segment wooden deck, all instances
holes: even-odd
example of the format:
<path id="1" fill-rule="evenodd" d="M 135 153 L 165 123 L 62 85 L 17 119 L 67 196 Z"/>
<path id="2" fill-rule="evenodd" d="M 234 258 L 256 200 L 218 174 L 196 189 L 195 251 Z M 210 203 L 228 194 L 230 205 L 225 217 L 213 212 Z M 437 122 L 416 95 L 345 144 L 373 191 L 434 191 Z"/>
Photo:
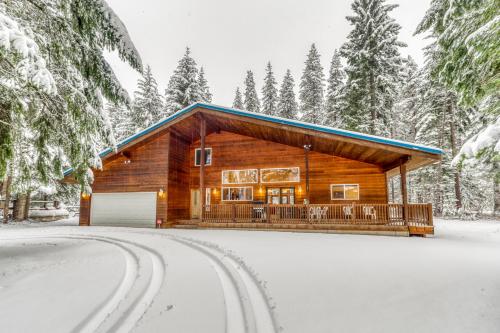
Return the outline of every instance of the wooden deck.
<path id="1" fill-rule="evenodd" d="M 356 204 L 327 204 L 293 205 L 234 204 L 219 204 L 207 206 L 203 220 L 178 221 L 177 228 L 186 225 L 196 225 L 200 228 L 216 228 L 262 230 L 318 232 L 353 233 L 393 235 L 407 236 L 412 235 L 428 235 L 434 233 L 431 204 Z"/>

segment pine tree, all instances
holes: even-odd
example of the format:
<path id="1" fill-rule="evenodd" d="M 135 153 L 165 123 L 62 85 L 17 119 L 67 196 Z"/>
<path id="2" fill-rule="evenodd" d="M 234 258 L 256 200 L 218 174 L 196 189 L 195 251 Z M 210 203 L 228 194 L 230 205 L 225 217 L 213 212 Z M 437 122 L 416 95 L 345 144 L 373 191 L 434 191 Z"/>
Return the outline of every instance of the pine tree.
<path id="1" fill-rule="evenodd" d="M 293 119 L 297 119 L 298 111 L 298 104 L 296 100 L 294 89 L 295 83 L 290 70 L 288 69 L 283 79 L 282 84 L 280 88 L 277 109 L 277 115 L 284 118 Z"/>
<path id="2" fill-rule="evenodd" d="M 198 76 L 198 82 L 199 88 L 201 92 L 201 100 L 202 102 L 211 103 L 212 101 L 212 95 L 209 88 L 208 83 L 208 82 L 205 77 L 204 67 L 201 67 Z"/>
<path id="3" fill-rule="evenodd" d="M 134 129 L 134 131 L 138 131 L 148 127 L 157 122 L 162 118 L 163 108 L 164 108 L 161 97 L 158 91 L 157 83 L 152 74 L 151 67 L 147 65 L 142 78 L 138 80 L 138 89 L 134 93 L 134 99 L 132 109 L 130 113 L 130 124 Z"/>
<path id="4" fill-rule="evenodd" d="M 236 109 L 240 109 L 240 110 L 244 109 L 244 106 L 241 92 L 240 91 L 239 87 L 236 88 L 235 96 L 232 107 Z"/>
<path id="5" fill-rule="evenodd" d="M 343 94 L 345 74 L 342 68 L 339 51 L 335 50 L 331 63 L 327 87 L 325 106 L 325 115 L 324 124 L 329 126 L 338 127 L 342 127 L 343 123 L 341 118 L 341 114 L 343 98 Z"/>
<path id="6" fill-rule="evenodd" d="M 399 47 L 405 45 L 397 40 L 401 27 L 389 16 L 389 12 L 393 10 L 398 5 L 387 5 L 384 0 L 355 0 L 352 5 L 354 16 L 347 17 L 348 21 L 354 26 L 348 37 L 348 41 L 341 47 L 341 54 L 347 61 L 346 73 L 347 77 L 345 97 L 346 106 L 343 111 L 342 117 L 347 128 L 374 134 L 388 135 L 387 130 L 388 117 L 396 96 L 396 84 L 401 62 Z"/>
<path id="7" fill-rule="evenodd" d="M 318 124 L 322 123 L 323 119 L 324 87 L 324 77 L 323 68 L 320 61 L 320 56 L 316 48 L 315 44 L 312 44 L 311 48 L 308 54 L 300 84 L 300 93 L 299 91 L 300 106 L 303 121 Z"/>
<path id="8" fill-rule="evenodd" d="M 244 104 L 245 110 L 253 112 L 260 112 L 260 102 L 257 93 L 253 73 L 250 69 L 247 73 L 244 84 L 245 84 L 244 100 Z"/>
<path id="9" fill-rule="evenodd" d="M 436 52 L 434 65 L 432 71 L 433 78 L 440 81 L 444 85 L 458 94 L 460 104 L 472 110 L 478 109 L 480 113 L 481 123 L 476 126 L 460 151 L 455 163 L 461 158 L 474 159 L 483 164 L 485 169 L 490 169 L 494 184 L 494 212 L 500 216 L 500 110 L 499 106 L 500 94 L 500 84 L 498 78 L 500 40 L 499 36 L 500 24 L 497 0 L 456 1 L 433 0 L 429 9 L 417 29 L 417 33 L 429 32 L 436 40 Z"/>
<path id="10" fill-rule="evenodd" d="M 131 111 L 122 105 L 113 103 L 108 103 L 106 108 L 108 116 L 114 135 L 117 140 L 122 140 L 127 137 L 135 133 L 136 129 L 135 125 L 131 123 L 130 119 L 130 115 Z"/>
<path id="11" fill-rule="evenodd" d="M 33 139 L 28 141 L 33 152 L 31 176 L 39 179 L 41 183 L 48 183 L 62 177 L 64 167 L 73 166 L 73 174 L 83 190 L 91 191 L 88 185 L 92 180 L 91 167 L 98 168 L 102 165 L 98 155 L 100 146 L 112 146 L 114 142 L 111 129 L 107 126 L 102 97 L 114 103 L 128 103 L 128 96 L 119 83 L 103 54 L 104 49 L 117 50 L 120 57 L 135 69 L 142 70 L 141 60 L 123 24 L 104 0 L 73 1 L 67 0 L 45 2 L 13 0 L 2 3 L 0 7 L 0 35 L 11 36 L 15 39 L 4 39 L 0 45 L 0 81 L 11 84 L 0 84 L 0 178 L 4 175 L 7 167 L 22 170 L 13 164 L 24 156 L 14 156 L 14 136 L 12 130 L 19 126 L 18 120 L 24 118 Z"/>
<path id="12" fill-rule="evenodd" d="M 176 69 L 170 79 L 165 94 L 166 101 L 165 106 L 166 114 L 170 115 L 196 102 L 202 101 L 202 94 L 200 90 L 198 78 L 198 71 L 195 60 L 190 55 L 190 50 L 188 46 L 183 57 L 179 61 Z"/>
<path id="13" fill-rule="evenodd" d="M 277 87 L 277 83 L 273 73 L 271 64 L 269 61 L 266 68 L 266 74 L 264 80 L 264 84 L 262 88 L 262 113 L 270 115 L 276 115 L 277 111 L 278 93 Z"/>

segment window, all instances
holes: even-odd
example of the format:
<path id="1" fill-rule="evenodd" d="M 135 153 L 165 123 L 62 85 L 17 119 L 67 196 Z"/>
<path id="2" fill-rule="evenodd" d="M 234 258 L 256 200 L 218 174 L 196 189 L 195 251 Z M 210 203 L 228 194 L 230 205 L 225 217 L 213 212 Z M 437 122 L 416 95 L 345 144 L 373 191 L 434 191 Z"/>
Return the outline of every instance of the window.
<path id="1" fill-rule="evenodd" d="M 212 148 L 205 148 L 205 165 L 211 165 L 212 157 Z M 195 166 L 200 166 L 201 156 L 201 148 L 196 148 L 195 151 Z"/>
<path id="2" fill-rule="evenodd" d="M 253 187 L 225 187 L 227 188 L 222 188 L 222 201 L 252 201 L 253 199 Z"/>
<path id="3" fill-rule="evenodd" d="M 292 167 L 290 168 L 277 168 L 261 169 L 261 183 L 272 183 L 293 182 L 300 182 L 300 167 Z"/>
<path id="4" fill-rule="evenodd" d="M 226 170 L 222 171 L 222 184 L 241 184 L 254 183 L 258 183 L 258 169 L 247 169 L 245 170 Z"/>
<path id="5" fill-rule="evenodd" d="M 331 187 L 331 200 L 359 200 L 359 185 L 357 184 L 332 184 Z"/>

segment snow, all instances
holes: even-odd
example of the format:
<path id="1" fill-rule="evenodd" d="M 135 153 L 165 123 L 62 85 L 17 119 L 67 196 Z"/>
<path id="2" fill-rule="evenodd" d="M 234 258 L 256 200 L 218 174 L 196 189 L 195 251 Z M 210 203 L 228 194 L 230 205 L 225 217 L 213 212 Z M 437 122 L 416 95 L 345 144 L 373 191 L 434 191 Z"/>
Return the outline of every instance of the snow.
<path id="1" fill-rule="evenodd" d="M 484 129 L 479 133 L 470 139 L 465 142 L 460 151 L 458 155 L 453 159 L 452 164 L 456 165 L 460 160 L 462 156 L 469 157 L 474 157 L 484 149 L 488 147 L 493 147 L 495 152 L 500 153 L 500 117 L 498 117 L 494 123 L 490 124 Z"/>
<path id="2" fill-rule="evenodd" d="M 70 331 L 99 331 L 246 332 L 498 332 L 500 324 L 500 221 L 470 221 L 436 220 L 436 235 L 432 238 L 411 238 L 376 236 L 218 230 L 144 229 L 76 226 L 75 218 L 51 223 L 12 223 L 0 226 L 0 327 L 7 332 L 39 331 L 63 332 Z"/>
<path id="3" fill-rule="evenodd" d="M 68 216 L 69 212 L 65 209 L 40 209 L 38 210 L 30 210 L 30 217 L 36 218 L 37 217 L 55 217 Z"/>
<path id="4" fill-rule="evenodd" d="M 0 48 L 6 49 L 7 51 L 12 50 L 16 52 L 22 57 L 16 67 L 16 71 L 23 80 L 30 81 L 35 85 L 50 94 L 54 94 L 57 91 L 55 82 L 49 70 L 47 69 L 45 59 L 41 56 L 37 43 L 29 36 L 29 32 L 21 28 L 17 22 L 2 12 L 3 9 L 0 5 Z"/>

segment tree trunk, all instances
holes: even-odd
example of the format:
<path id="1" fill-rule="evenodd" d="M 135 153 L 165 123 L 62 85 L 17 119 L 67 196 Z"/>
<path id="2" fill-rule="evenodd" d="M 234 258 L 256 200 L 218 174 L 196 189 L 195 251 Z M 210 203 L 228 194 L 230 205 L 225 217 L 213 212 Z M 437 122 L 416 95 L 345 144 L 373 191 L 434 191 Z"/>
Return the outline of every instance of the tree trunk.
<path id="1" fill-rule="evenodd" d="M 10 200 L 10 191 L 12 179 L 10 172 L 4 183 L 5 196 L 3 212 L 3 223 L 7 223 L 8 221 L 9 212 Z"/>
<path id="2" fill-rule="evenodd" d="M 493 165 L 494 171 L 493 178 L 494 204 L 493 215 L 496 216 L 500 216 L 500 172 L 498 171 L 500 168 L 500 163 L 494 161 Z"/>
<path id="3" fill-rule="evenodd" d="M 370 127 L 371 134 L 376 134 L 376 97 L 375 84 L 375 80 L 373 72 L 370 72 L 369 79 L 369 83 L 370 103 L 370 110 L 371 122 Z"/>
<path id="4" fill-rule="evenodd" d="M 29 217 L 29 213 L 31 202 L 31 191 L 27 191 L 26 198 L 24 215 L 25 219 L 28 219 Z"/>
<path id="5" fill-rule="evenodd" d="M 449 120 L 450 130 L 450 137 L 451 153 L 454 158 L 458 152 L 457 149 L 456 126 L 455 125 L 456 120 L 455 117 L 455 111 L 453 97 L 449 95 L 448 100 L 448 112 L 450 116 Z M 454 176 L 454 185 L 456 205 L 457 210 L 462 207 L 461 185 L 460 178 L 460 174 L 459 170 L 455 167 Z"/>

